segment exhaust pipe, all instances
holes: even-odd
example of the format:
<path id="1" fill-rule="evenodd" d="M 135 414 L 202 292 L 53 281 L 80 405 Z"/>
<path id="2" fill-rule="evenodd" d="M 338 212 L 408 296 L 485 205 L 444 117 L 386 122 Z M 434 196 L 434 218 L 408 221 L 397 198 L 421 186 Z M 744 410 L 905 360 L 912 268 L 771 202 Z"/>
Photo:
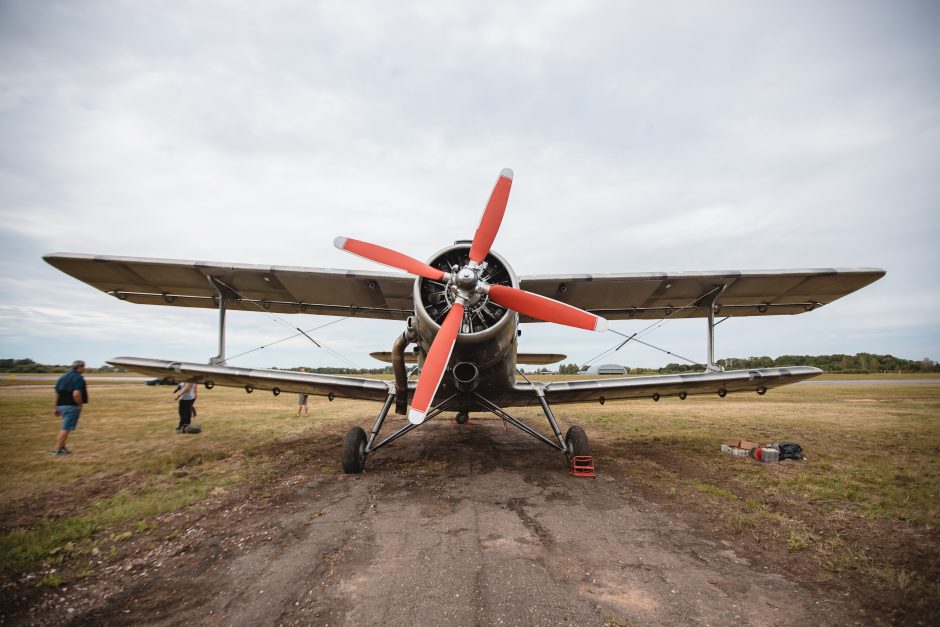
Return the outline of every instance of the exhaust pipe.
<path id="1" fill-rule="evenodd" d="M 479 370 L 475 363 L 469 362 L 458 362 L 453 368 L 452 372 L 455 386 L 458 390 L 466 392 L 474 390 L 477 386 L 479 381 Z"/>
<path id="2" fill-rule="evenodd" d="M 404 354 L 406 347 L 414 341 L 413 319 L 409 317 L 406 326 L 405 332 L 395 340 L 391 351 L 393 372 L 394 371 L 396 396 L 395 397 L 395 413 L 402 415 L 407 415 L 408 395 L 407 374 L 405 365 Z"/>

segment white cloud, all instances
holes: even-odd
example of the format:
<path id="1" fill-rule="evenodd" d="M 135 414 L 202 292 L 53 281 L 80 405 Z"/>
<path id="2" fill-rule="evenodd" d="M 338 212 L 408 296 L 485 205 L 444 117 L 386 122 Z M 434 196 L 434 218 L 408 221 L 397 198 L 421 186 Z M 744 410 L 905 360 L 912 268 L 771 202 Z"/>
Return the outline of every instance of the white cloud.
<path id="1" fill-rule="evenodd" d="M 792 352 L 884 350 L 908 357 L 940 356 L 937 325 L 926 302 L 940 293 L 932 268 L 939 264 L 936 173 L 940 167 L 940 119 L 935 9 L 930 3 L 794 5 L 790 3 L 637 4 L 557 1 L 535 4 L 415 2 L 390 4 L 366 2 L 173 4 L 157 6 L 111 2 L 56 5 L 8 2 L 0 6 L 0 351 L 68 362 L 66 338 L 79 332 L 104 357 L 157 347 L 204 359 L 216 348 L 213 313 L 128 306 L 58 274 L 39 259 L 43 253 L 64 251 L 322 267 L 372 268 L 370 263 L 332 249 L 333 236 L 351 235 L 424 257 L 455 240 L 471 237 L 492 184 L 503 166 L 517 172 L 510 204 L 496 247 L 520 274 L 625 272 L 858 265 L 886 267 L 889 277 L 857 295 L 806 316 L 735 323 L 722 331 L 719 349 Z M 329 345 L 359 363 L 370 350 L 386 350 L 400 329 L 393 324 L 353 321 L 329 327 Z M 612 340 L 539 325 L 522 341 L 584 360 L 605 349 Z M 282 337 L 268 318 L 249 323 L 234 315 L 230 354 Z M 679 351 L 702 351 L 699 325 L 669 325 Z M 282 353 L 259 351 L 259 359 L 298 359 L 308 350 L 287 342 Z M 87 317 L 62 313 L 61 302 L 80 303 Z M 669 360 L 639 353 L 652 364 Z"/>

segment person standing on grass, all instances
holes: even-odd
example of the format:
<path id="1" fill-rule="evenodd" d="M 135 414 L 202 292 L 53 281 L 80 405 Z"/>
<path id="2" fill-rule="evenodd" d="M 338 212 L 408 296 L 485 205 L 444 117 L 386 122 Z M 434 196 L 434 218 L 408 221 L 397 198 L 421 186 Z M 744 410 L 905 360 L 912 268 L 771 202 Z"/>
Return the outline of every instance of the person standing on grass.
<path id="1" fill-rule="evenodd" d="M 297 417 L 301 416 L 302 412 L 304 416 L 309 416 L 308 405 L 308 394 L 299 393 L 298 396 L 298 400 Z M 305 373 L 308 371 L 307 368 L 301 367 L 298 372 Z"/>
<path id="2" fill-rule="evenodd" d="M 193 411 L 193 406 L 196 396 L 196 385 L 190 381 L 182 384 L 176 393 L 175 399 L 178 400 L 179 410 L 179 424 L 176 430 L 177 433 L 187 433 L 189 428 Z"/>
<path id="3" fill-rule="evenodd" d="M 70 450 L 66 448 L 66 442 L 71 431 L 76 430 L 82 407 L 89 401 L 85 381 L 82 375 L 85 369 L 85 363 L 77 359 L 73 364 L 71 370 L 58 379 L 55 388 L 55 415 L 61 417 L 62 424 L 56 439 L 52 455 L 56 457 L 69 454 Z"/>

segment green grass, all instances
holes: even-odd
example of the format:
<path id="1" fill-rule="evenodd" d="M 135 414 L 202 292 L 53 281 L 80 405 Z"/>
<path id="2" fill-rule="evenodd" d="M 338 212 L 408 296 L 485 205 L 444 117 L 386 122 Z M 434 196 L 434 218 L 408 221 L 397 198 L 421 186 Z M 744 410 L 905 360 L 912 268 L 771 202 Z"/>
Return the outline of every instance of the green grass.
<path id="1" fill-rule="evenodd" d="M 111 535 L 112 542 L 126 540 L 136 533 L 147 533 L 157 528 L 151 518 L 181 508 L 206 498 L 212 489 L 231 484 L 237 480 L 237 475 L 214 473 L 213 477 L 183 478 L 170 484 L 161 480 L 149 480 L 131 490 L 122 490 L 111 496 L 91 503 L 81 515 L 58 519 L 47 519 L 35 526 L 25 529 L 19 528 L 0 535 L 0 576 L 25 570 L 47 560 L 57 561 L 75 552 L 78 546 L 82 552 L 90 552 L 90 542 L 99 532 L 123 528 L 131 521 L 137 521 L 132 529 Z"/>
<path id="2" fill-rule="evenodd" d="M 928 565 L 940 562 L 936 531 L 940 523 L 940 385 L 830 385 L 824 386 L 795 386 L 774 390 L 764 397 L 747 394 L 723 398 L 703 397 L 632 403 L 623 402 L 579 408 L 569 414 L 596 438 L 611 443 L 602 460 L 628 475 L 626 481 L 650 488 L 666 498 L 696 503 L 696 508 L 716 518 L 726 532 L 751 539 L 759 547 L 775 541 L 794 559 L 817 564 L 822 570 L 861 578 L 860 586 L 880 590 L 915 606 L 940 607 L 939 567 Z M 740 437 L 759 442 L 790 441 L 801 443 L 809 461 L 765 464 L 745 458 L 733 458 L 718 452 L 721 441 Z"/>
<path id="3" fill-rule="evenodd" d="M 591 436 L 599 469 L 623 476 L 625 485 L 645 488 L 676 505 L 686 503 L 713 514 L 727 532 L 778 542 L 788 554 L 814 561 L 829 572 L 867 572 L 872 585 L 940 599 L 935 575 L 892 561 L 892 549 L 877 537 L 846 540 L 840 530 L 884 523 L 891 529 L 908 529 L 931 536 L 940 526 L 940 385 L 790 386 L 760 397 L 754 394 L 698 397 L 555 407 L 562 427 L 580 423 Z M 200 391 L 197 404 L 204 433 L 196 436 L 175 435 L 176 407 L 169 387 L 122 384 L 90 386 L 91 400 L 68 444 L 75 454 L 57 459 L 49 455 L 59 422 L 52 414 L 52 384 L 0 387 L 0 508 L 5 520 L 29 521 L 0 528 L 0 573 L 4 578 L 47 564 L 71 562 L 96 550 L 106 554 L 117 544 L 145 533 L 166 539 L 174 530 L 159 528 L 159 515 L 201 502 L 215 491 L 274 476 L 278 453 L 257 454 L 271 445 L 313 435 L 313 431 L 352 419 L 368 428 L 374 419 L 376 404 L 313 398 L 310 417 L 296 417 L 295 397 L 221 388 Z M 761 442 L 790 440 L 801 443 L 809 459 L 803 463 L 764 464 L 721 454 L 719 444 L 737 436 Z M 302 458 L 312 473 L 339 473 L 338 460 L 305 457 L 304 449 L 286 446 L 281 456 Z M 538 407 L 513 410 L 515 415 L 540 429 L 546 425 Z M 407 472 L 446 472 L 446 463 L 416 460 Z M 29 516 L 57 498 L 66 501 L 64 514 Z M 62 584 L 64 574 L 46 573 L 46 585 Z"/>
<path id="4" fill-rule="evenodd" d="M 677 460 L 704 470 L 720 467 L 728 472 L 730 483 L 720 487 L 738 496 L 755 493 L 799 495 L 822 508 L 847 507 L 860 516 L 940 527 L 940 459 L 940 386 L 927 385 L 895 386 L 796 386 L 773 391 L 762 399 L 750 394 L 725 398 L 691 397 L 685 401 L 673 399 L 658 402 L 608 403 L 601 409 L 578 410 L 579 421 L 589 432 L 601 430 L 626 445 L 652 447 Z M 801 444 L 809 460 L 804 463 L 763 464 L 716 454 L 722 440 L 741 437 L 760 442 L 793 441 Z M 660 474 L 654 469 L 649 472 L 653 478 Z"/>
<path id="5" fill-rule="evenodd" d="M 112 534 L 153 532 L 155 516 L 202 501 L 214 490 L 249 480 L 262 480 L 269 470 L 264 462 L 252 459 L 252 452 L 282 440 L 293 438 L 311 429 L 314 419 L 296 417 L 295 395 L 247 395 L 242 391 L 228 389 L 200 390 L 198 421 L 206 431 L 199 435 L 178 435 L 173 431 L 177 423 L 176 406 L 169 387 L 120 384 L 90 387 L 91 402 L 83 412 L 78 429 L 68 439 L 74 454 L 53 459 L 50 453 L 60 422 L 53 414 L 51 384 L 43 387 L 32 386 L 0 388 L 0 500 L 8 517 L 18 518 L 14 511 L 33 510 L 40 512 L 31 525 L 0 529 L 0 576 L 5 577 L 48 563 L 57 563 L 75 553 L 88 551 Z M 335 403 L 316 420 L 321 423 L 346 418 L 368 409 L 367 404 Z M 327 407 L 327 400 L 314 400 L 311 409 Z"/>
<path id="6" fill-rule="evenodd" d="M 727 490 L 717 486 L 702 482 L 697 479 L 693 479 L 691 482 L 692 486 L 700 492 L 709 496 L 720 499 L 732 500 L 737 500 L 737 497 L 732 493 Z"/>

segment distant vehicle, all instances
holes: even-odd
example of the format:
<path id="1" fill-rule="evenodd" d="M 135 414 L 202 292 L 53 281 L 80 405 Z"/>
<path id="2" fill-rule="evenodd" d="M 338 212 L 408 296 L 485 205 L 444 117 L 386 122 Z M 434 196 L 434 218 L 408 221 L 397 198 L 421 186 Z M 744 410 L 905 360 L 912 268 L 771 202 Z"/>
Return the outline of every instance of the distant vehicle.
<path id="1" fill-rule="evenodd" d="M 172 385 L 176 382 L 163 378 L 150 378 L 145 381 L 146 386 L 168 385 Z"/>

